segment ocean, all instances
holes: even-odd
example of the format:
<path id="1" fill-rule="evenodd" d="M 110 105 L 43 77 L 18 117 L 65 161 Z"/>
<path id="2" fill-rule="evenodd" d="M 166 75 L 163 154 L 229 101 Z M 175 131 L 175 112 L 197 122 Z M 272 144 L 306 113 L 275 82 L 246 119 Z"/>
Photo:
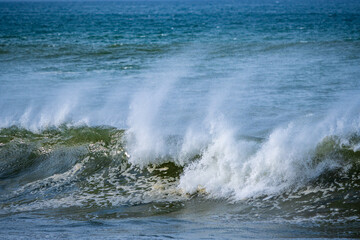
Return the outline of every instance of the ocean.
<path id="1" fill-rule="evenodd" d="M 359 238 L 360 232 L 360 1 L 324 1 L 266 0 L 212 1 L 149 0 L 141 1 L 0 1 L 0 239 L 250 239 L 287 238 Z"/>

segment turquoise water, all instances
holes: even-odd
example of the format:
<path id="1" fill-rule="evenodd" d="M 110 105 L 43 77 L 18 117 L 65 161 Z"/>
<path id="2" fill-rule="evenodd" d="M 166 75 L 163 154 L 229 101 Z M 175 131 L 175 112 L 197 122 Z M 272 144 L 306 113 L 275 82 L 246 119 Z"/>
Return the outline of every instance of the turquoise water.
<path id="1" fill-rule="evenodd" d="M 356 1 L 200 1 L 149 1 L 67 2 L 0 2 L 0 237 L 8 239 L 33 238 L 93 238 L 116 239 L 120 238 L 149 239 L 179 238 L 190 239 L 286 238 L 290 237 L 307 238 L 359 238 L 360 215 L 360 151 L 360 4 Z"/>

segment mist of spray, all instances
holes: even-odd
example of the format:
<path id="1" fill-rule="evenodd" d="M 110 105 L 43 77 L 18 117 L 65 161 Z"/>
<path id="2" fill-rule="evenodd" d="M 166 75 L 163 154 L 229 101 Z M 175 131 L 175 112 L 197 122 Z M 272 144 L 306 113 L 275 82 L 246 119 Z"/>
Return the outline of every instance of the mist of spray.
<path id="1" fill-rule="evenodd" d="M 128 148 L 130 155 L 130 161 L 135 164 L 144 165 L 150 163 L 154 163 L 155 159 L 162 160 L 160 159 L 170 154 L 172 150 L 166 139 L 166 135 L 163 130 L 161 115 L 167 113 L 162 109 L 165 103 L 176 83 L 188 74 L 190 70 L 190 66 L 188 62 L 178 57 L 170 59 L 164 59 L 160 62 L 156 62 L 156 67 L 149 72 L 144 73 L 143 78 L 143 86 L 141 90 L 135 94 L 131 102 L 127 121 L 128 127 L 126 138 Z"/>
<path id="2" fill-rule="evenodd" d="M 186 192 L 191 193 L 204 189 L 213 197 L 221 197 L 238 200 L 264 195 L 276 194 L 290 188 L 302 187 L 308 181 L 317 177 L 326 171 L 337 168 L 346 168 L 347 163 L 335 156 L 329 156 L 319 161 L 315 161 L 314 157 L 318 146 L 330 138 L 334 137 L 354 151 L 358 151 L 357 145 L 352 146 L 348 140 L 353 134 L 359 134 L 360 126 L 359 98 L 354 101 L 344 101 L 329 112 L 323 120 L 315 120 L 310 116 L 295 120 L 285 126 L 281 126 L 272 131 L 268 138 L 261 143 L 252 142 L 245 139 L 238 138 L 236 132 L 222 121 L 215 122 L 211 130 L 209 143 L 206 148 L 202 150 L 201 158 L 187 166 L 178 186 Z"/>

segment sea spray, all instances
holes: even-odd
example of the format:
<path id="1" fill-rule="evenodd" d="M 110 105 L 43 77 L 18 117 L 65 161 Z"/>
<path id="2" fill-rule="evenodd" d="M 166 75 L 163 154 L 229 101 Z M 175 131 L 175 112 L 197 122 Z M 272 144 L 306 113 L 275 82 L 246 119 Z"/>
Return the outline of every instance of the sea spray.
<path id="1" fill-rule="evenodd" d="M 176 83 L 189 74 L 189 68 L 192 66 L 188 63 L 188 59 L 184 59 L 178 57 L 170 59 L 164 59 L 160 62 L 156 63 L 158 67 L 150 73 L 144 75 L 143 83 L 144 87 L 140 91 L 135 94 L 131 103 L 127 122 L 129 127 L 126 136 L 127 145 L 130 155 L 130 162 L 143 166 L 148 164 L 160 159 L 173 154 L 174 149 L 170 146 L 170 142 L 166 140 L 168 136 L 164 135 L 164 125 L 162 125 L 161 114 L 167 114 L 160 110 L 169 96 L 168 95 Z"/>
<path id="2" fill-rule="evenodd" d="M 331 110 L 326 118 L 322 120 L 315 120 L 310 117 L 294 121 L 285 126 L 276 128 L 264 142 L 259 145 L 237 137 L 237 134 L 221 122 L 217 122 L 215 126 L 215 134 L 209 134 L 210 138 L 208 146 L 202 150 L 200 159 L 190 164 L 184 169 L 184 173 L 181 177 L 179 187 L 190 193 L 194 193 L 200 189 L 207 191 L 212 197 L 238 200 L 265 195 L 276 195 L 286 190 L 299 188 L 327 171 L 342 168 L 346 169 L 350 163 L 335 151 L 330 151 L 318 161 L 315 160 L 319 150 L 319 146 L 333 136 L 338 137 L 339 147 L 343 146 L 355 150 L 358 140 L 349 145 L 349 137 L 359 134 L 359 122 L 358 101 L 354 101 L 344 109 Z M 210 133 L 214 133 L 214 128 L 210 128 Z"/>

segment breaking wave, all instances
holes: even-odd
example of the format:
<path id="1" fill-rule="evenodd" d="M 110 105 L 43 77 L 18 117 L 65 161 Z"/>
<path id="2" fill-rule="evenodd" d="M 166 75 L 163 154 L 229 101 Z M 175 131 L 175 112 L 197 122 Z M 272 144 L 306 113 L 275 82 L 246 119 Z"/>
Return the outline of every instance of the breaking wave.
<path id="1" fill-rule="evenodd" d="M 259 138 L 241 135 L 227 124 L 223 117 L 218 116 L 215 121 L 205 121 L 203 129 L 189 128 L 184 136 L 170 135 L 162 139 L 162 150 L 156 152 L 137 149 L 136 134 L 132 131 L 103 126 L 99 127 L 62 125 L 34 132 L 26 129 L 14 126 L 0 129 L 0 164 L 1 214 L 51 208 L 84 207 L 109 207 L 150 203 L 176 203 L 195 198 L 214 199 L 222 199 L 234 203 L 251 201 L 253 208 L 257 203 L 268 204 L 286 209 L 290 201 L 297 209 L 296 213 L 319 211 L 329 204 L 335 204 L 337 209 L 346 209 L 336 213 L 352 216 L 359 211 L 357 204 L 360 185 L 360 148 L 359 117 L 351 111 L 330 115 L 324 120 L 314 122 L 313 118 L 309 117 L 276 129 L 265 138 Z"/>

